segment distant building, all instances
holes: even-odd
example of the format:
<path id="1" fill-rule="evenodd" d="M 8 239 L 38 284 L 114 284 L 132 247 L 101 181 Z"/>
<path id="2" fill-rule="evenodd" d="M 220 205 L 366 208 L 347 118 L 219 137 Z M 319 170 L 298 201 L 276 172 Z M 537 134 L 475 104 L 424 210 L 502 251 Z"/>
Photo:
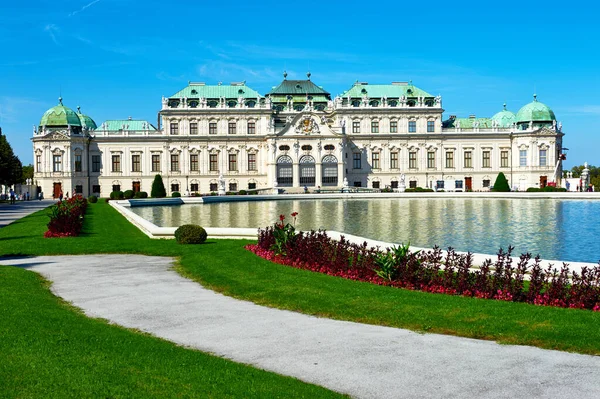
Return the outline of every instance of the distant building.
<path id="1" fill-rule="evenodd" d="M 162 101 L 158 126 L 139 120 L 109 120 L 97 125 L 92 118 L 63 105 L 61 98 L 58 105 L 45 112 L 33 135 L 35 179 L 47 197 L 60 191 L 105 196 L 116 190 L 150 191 L 154 175 L 161 174 L 168 192 L 189 192 L 207 193 L 217 191 L 219 178 L 222 173 L 228 191 L 294 187 L 339 187 L 343 185 L 374 188 L 397 188 L 402 174 L 408 187 L 428 187 L 450 191 L 481 190 L 490 188 L 499 172 L 504 172 L 511 186 L 524 190 L 530 187 L 542 187 L 559 179 L 561 175 L 562 128 L 551 109 L 536 99 L 514 114 L 505 108 L 490 118 L 452 116 L 443 122 L 441 97 L 432 95 L 408 82 L 379 85 L 358 82 L 334 99 L 327 91 L 310 80 L 288 80 L 284 73 L 284 81 L 263 96 L 242 82 L 213 85 L 190 82 L 188 86 Z"/>

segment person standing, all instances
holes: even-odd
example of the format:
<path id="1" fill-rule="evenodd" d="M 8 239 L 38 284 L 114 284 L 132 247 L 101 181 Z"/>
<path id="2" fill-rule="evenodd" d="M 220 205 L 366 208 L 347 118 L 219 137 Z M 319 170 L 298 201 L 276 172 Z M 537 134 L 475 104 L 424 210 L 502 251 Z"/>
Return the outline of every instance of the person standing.
<path id="1" fill-rule="evenodd" d="M 61 189 L 59 196 L 59 201 L 62 201 L 63 199 L 63 192 Z"/>
<path id="2" fill-rule="evenodd" d="M 10 189 L 10 204 L 15 204 L 15 195 L 16 195 L 13 189 Z"/>

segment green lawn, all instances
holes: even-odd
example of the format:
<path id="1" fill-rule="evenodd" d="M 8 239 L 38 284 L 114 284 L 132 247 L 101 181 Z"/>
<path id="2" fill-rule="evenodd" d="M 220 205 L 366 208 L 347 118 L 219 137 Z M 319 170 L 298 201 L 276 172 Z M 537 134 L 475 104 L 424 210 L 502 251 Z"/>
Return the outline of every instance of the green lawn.
<path id="1" fill-rule="evenodd" d="M 35 273 L 15 267 L 0 267 L 0 397 L 31 398 L 80 398 L 84 397 L 121 398 L 195 397 L 210 398 L 330 398 L 343 396 L 323 388 L 185 348 L 148 335 L 108 324 L 102 320 L 88 318 L 50 293 L 47 282 Z M 136 231 L 106 204 L 91 206 L 83 237 L 67 239 L 40 239 L 47 219 L 43 211 L 21 220 L 0 230 L 0 254 L 37 254 L 111 252 L 177 253 L 179 248 L 172 243 L 151 241 Z"/>
<path id="2" fill-rule="evenodd" d="M 494 340 L 503 343 L 518 344 L 600 355 L 600 314 L 589 311 L 533 306 L 531 305 L 425 293 L 377 286 L 286 267 L 267 262 L 242 248 L 249 241 L 226 240 L 209 240 L 208 244 L 197 246 L 182 246 L 171 240 L 150 240 L 105 203 L 90 206 L 82 237 L 69 239 L 42 239 L 46 217 L 38 213 L 0 231 L 0 238 L 6 233 L 19 238 L 8 241 L 1 252 L 8 253 L 49 254 L 104 252 L 121 252 L 176 256 L 180 259 L 177 269 L 183 274 L 200 282 L 206 286 L 229 295 L 262 304 L 332 318 L 406 328 L 415 330 Z"/>

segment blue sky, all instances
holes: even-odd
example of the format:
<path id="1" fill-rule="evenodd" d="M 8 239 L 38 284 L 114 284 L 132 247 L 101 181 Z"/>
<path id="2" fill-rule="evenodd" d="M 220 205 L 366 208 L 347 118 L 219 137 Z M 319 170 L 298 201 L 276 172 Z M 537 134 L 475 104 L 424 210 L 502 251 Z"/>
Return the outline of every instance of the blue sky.
<path id="1" fill-rule="evenodd" d="M 291 78 L 304 78 L 310 68 L 313 81 L 335 95 L 349 88 L 355 80 L 377 83 L 412 80 L 415 85 L 435 95 L 442 94 L 445 116 L 493 116 L 505 101 L 513 112 L 532 100 L 533 93 L 554 110 L 566 134 L 563 144 L 569 148 L 567 167 L 585 162 L 600 166 L 600 102 L 598 6 L 592 2 L 553 3 L 548 1 L 458 2 L 410 2 L 389 1 L 365 2 L 311 1 L 287 2 L 264 0 L 251 2 L 123 0 L 31 0 L 27 2 L 0 1 L 0 125 L 23 163 L 32 162 L 31 134 L 45 110 L 55 105 L 61 92 L 65 105 L 75 109 L 78 105 L 99 124 L 105 120 L 131 117 L 156 122 L 162 95 L 170 96 L 192 81 L 204 81 L 210 84 L 245 80 L 249 86 L 263 94 L 281 81 L 284 68 Z"/>

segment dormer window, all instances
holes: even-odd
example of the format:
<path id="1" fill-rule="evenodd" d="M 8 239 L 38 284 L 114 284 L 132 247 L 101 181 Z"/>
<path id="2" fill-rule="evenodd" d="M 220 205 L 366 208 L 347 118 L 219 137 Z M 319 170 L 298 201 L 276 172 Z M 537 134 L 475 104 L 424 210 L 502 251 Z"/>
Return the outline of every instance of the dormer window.
<path id="1" fill-rule="evenodd" d="M 310 151 L 312 150 L 312 146 L 310 145 L 304 145 L 300 148 L 304 151 Z"/>
<path id="2" fill-rule="evenodd" d="M 197 90 L 193 89 L 191 90 L 191 94 L 196 95 L 198 94 Z"/>
<path id="3" fill-rule="evenodd" d="M 284 108 L 283 105 L 276 105 L 274 108 L 275 110 L 279 112 L 283 111 Z"/>
<path id="4" fill-rule="evenodd" d="M 218 104 L 217 101 L 213 100 L 207 102 L 208 107 L 212 108 L 216 108 Z"/>
<path id="5" fill-rule="evenodd" d="M 238 94 L 241 94 L 239 95 L 244 94 L 244 90 L 243 89 L 239 89 L 238 92 Z"/>
<path id="6" fill-rule="evenodd" d="M 198 101 L 193 100 L 188 103 L 189 107 L 194 108 L 198 107 L 199 104 Z"/>
<path id="7" fill-rule="evenodd" d="M 289 151 L 290 149 L 291 148 L 287 145 L 281 145 L 280 147 L 279 145 L 279 150 L 284 151 Z"/>
<path id="8" fill-rule="evenodd" d="M 179 100 L 171 100 L 168 102 L 168 106 L 171 108 L 177 108 L 179 105 Z"/>
<path id="9" fill-rule="evenodd" d="M 367 92 L 367 91 L 364 87 L 361 91 L 362 94 L 366 94 Z"/>
<path id="10" fill-rule="evenodd" d="M 411 107 L 415 107 L 416 103 L 414 100 L 409 100 L 407 103 L 408 106 Z"/>
<path id="11" fill-rule="evenodd" d="M 294 106 L 294 109 L 297 111 L 302 111 L 304 109 L 304 105 L 302 104 L 298 104 Z"/>
<path id="12" fill-rule="evenodd" d="M 391 100 L 387 102 L 390 107 L 397 107 L 398 103 L 398 101 L 396 100 Z"/>
<path id="13" fill-rule="evenodd" d="M 360 101 L 358 100 L 353 100 L 352 103 L 351 103 L 353 107 L 359 107 L 360 105 Z"/>
<path id="14" fill-rule="evenodd" d="M 329 145 L 325 145 L 324 148 L 324 149 L 328 151 L 332 151 L 336 148 L 335 147 L 334 145 L 328 144 Z"/>
<path id="15" fill-rule="evenodd" d="M 379 101 L 375 100 L 371 100 L 373 101 L 370 101 L 369 105 L 372 107 L 378 107 L 379 105 Z"/>
<path id="16" fill-rule="evenodd" d="M 245 103 L 248 108 L 254 108 L 256 104 L 256 102 L 254 101 L 248 101 Z"/>
<path id="17" fill-rule="evenodd" d="M 317 104 L 315 107 L 316 110 L 319 111 L 324 111 L 325 107 L 325 105 L 323 104 Z"/>
<path id="18" fill-rule="evenodd" d="M 227 104 L 229 108 L 235 108 L 235 107 L 237 104 L 237 102 L 233 100 L 232 100 L 227 103 Z"/>

